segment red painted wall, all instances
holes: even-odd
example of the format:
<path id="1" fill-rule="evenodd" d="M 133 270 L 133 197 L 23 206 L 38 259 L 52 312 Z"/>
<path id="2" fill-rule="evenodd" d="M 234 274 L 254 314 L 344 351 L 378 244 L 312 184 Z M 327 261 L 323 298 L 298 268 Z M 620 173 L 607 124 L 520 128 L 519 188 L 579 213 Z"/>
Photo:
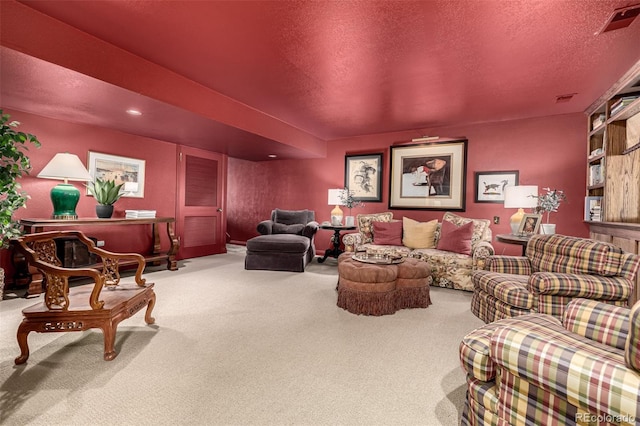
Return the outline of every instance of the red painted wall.
<path id="1" fill-rule="evenodd" d="M 557 224 L 557 233 L 588 237 L 588 228 L 583 222 L 583 202 L 585 193 L 586 135 L 585 117 L 581 114 L 566 115 L 456 127 L 373 135 L 328 142 L 327 158 L 310 160 L 255 162 L 229 159 L 228 228 L 232 241 L 245 241 L 257 234 L 255 227 L 259 221 L 268 218 L 272 208 L 315 210 L 318 222 L 328 220 L 332 206 L 327 206 L 327 190 L 344 186 L 344 154 L 384 152 L 384 158 L 382 202 L 369 202 L 363 207 L 352 210 L 354 215 L 358 213 L 387 211 L 389 194 L 389 147 L 396 142 L 404 142 L 423 135 L 437 135 L 443 137 L 463 136 L 469 139 L 466 181 L 466 211 L 458 213 L 466 217 L 491 219 L 500 215 L 500 224 L 491 226 L 493 234 L 510 233 L 509 218 L 517 210 L 503 208 L 502 204 L 474 203 L 474 171 L 519 170 L 519 184 L 532 184 L 565 190 L 569 200 L 562 204 L 558 212 L 552 214 L 551 221 Z M 421 221 L 442 217 L 444 211 L 414 210 L 393 210 L 395 217 L 407 216 Z M 521 247 L 494 242 L 497 253 L 520 254 Z M 320 231 L 315 239 L 319 251 L 329 246 L 330 232 Z"/>
<path id="2" fill-rule="evenodd" d="M 15 214 L 15 218 L 49 218 L 52 213 L 52 206 L 49 195 L 51 188 L 61 181 L 37 178 L 36 176 L 54 155 L 59 152 L 69 152 L 77 155 L 86 167 L 89 151 L 93 151 L 145 160 L 145 185 L 144 198 L 135 198 L 123 197 L 115 205 L 114 217 L 125 217 L 124 209 L 155 209 L 158 216 L 175 216 L 176 192 L 176 144 L 140 137 L 103 128 L 72 123 L 43 117 L 22 112 L 5 109 L 4 112 L 10 115 L 10 119 L 21 122 L 19 130 L 36 135 L 42 144 L 41 148 L 30 148 L 28 154 L 33 166 L 31 174 L 22 180 L 22 187 L 31 196 L 26 209 L 21 209 Z M 151 244 L 152 234 L 150 225 L 138 226 L 82 227 L 82 231 L 105 242 L 105 249 L 121 252 L 128 251 L 147 251 Z M 78 216 L 95 218 L 95 200 L 86 191 L 82 182 L 70 182 L 80 189 L 82 195 L 76 210 Z M 169 245 L 165 230 L 161 229 L 160 234 L 164 250 L 168 249 Z M 7 253 L 4 249 L 1 262 L 5 269 L 11 270 L 11 266 L 7 264 Z"/>

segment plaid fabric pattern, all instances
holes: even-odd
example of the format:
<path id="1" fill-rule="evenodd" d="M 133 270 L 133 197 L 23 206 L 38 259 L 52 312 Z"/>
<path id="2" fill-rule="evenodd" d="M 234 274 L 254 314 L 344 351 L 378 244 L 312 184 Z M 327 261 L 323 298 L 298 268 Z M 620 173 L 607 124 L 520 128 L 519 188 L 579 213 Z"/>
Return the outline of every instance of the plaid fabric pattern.
<path id="1" fill-rule="evenodd" d="M 621 263 L 622 265 L 620 269 L 619 276 L 623 277 L 632 282 L 634 281 L 636 276 L 640 270 L 640 256 L 629 253 L 625 253 L 621 255 L 622 259 Z"/>
<path id="2" fill-rule="evenodd" d="M 582 333 L 577 334 L 567 330 L 556 318 L 543 314 L 533 314 L 497 321 L 470 332 L 462 341 L 460 347 L 461 366 L 467 374 L 467 399 L 462 418 L 462 425 L 544 425 L 607 424 L 633 425 L 640 421 L 640 374 L 624 365 L 629 353 L 619 348 L 628 328 L 640 334 L 640 301 L 630 310 L 583 299 L 571 302 L 565 315 L 565 325 Z M 612 346 L 601 342 L 613 342 Z M 594 338 L 585 337 L 582 332 Z"/>
<path id="3" fill-rule="evenodd" d="M 607 277 L 591 275 L 581 275 L 551 272 L 539 272 L 531 275 L 528 286 L 529 290 L 535 294 L 547 294 L 578 297 L 593 299 L 610 300 L 627 300 L 634 285 L 624 278 L 616 277 Z"/>
<path id="4" fill-rule="evenodd" d="M 489 323 L 503 319 L 515 317 L 531 313 L 531 309 L 520 309 L 509 305 L 483 292 L 474 292 L 471 302 L 471 312 L 486 323 Z"/>
<path id="5" fill-rule="evenodd" d="M 588 239 L 555 234 L 551 235 L 534 235 L 530 240 L 527 247 L 526 255 L 531 261 L 534 271 L 580 274 L 592 274 L 606 276 L 616 275 L 620 272 L 621 262 L 620 255 L 624 252 L 619 248 L 611 244 Z"/>
<path id="6" fill-rule="evenodd" d="M 534 424 L 559 424 L 545 422 L 549 414 L 545 412 L 546 401 L 552 395 L 592 414 L 616 416 L 620 418 L 633 419 L 627 424 L 635 424 L 635 419 L 640 419 L 640 376 L 625 366 L 622 351 L 593 341 L 584 337 L 568 332 L 558 325 L 549 325 L 541 329 L 535 325 L 519 323 L 497 328 L 491 338 L 490 356 L 497 365 L 497 371 L 505 370 L 511 375 L 515 376 L 545 391 L 538 394 L 539 410 L 534 416 L 527 412 L 527 418 L 531 418 Z M 520 392 L 517 388 L 507 394 L 501 395 L 501 401 L 507 410 L 520 409 L 530 397 L 529 392 Z M 501 386 L 505 386 L 505 392 L 518 383 L 501 382 Z M 573 419 L 557 419 L 563 424 Z"/>
<path id="7" fill-rule="evenodd" d="M 497 415 L 497 401 L 495 381 L 485 382 L 468 377 L 468 386 L 467 397 L 461 420 L 461 425 L 474 426 L 494 426 L 503 425 Z"/>
<path id="8" fill-rule="evenodd" d="M 534 305 L 535 300 L 534 296 L 527 288 L 528 277 L 524 275 L 507 274 L 485 271 L 475 271 L 472 275 L 472 280 L 475 291 L 480 291 L 506 303 L 511 306 L 523 309 L 531 309 Z"/>
<path id="9" fill-rule="evenodd" d="M 592 300 L 584 299 L 575 299 L 567 305 L 564 313 L 563 324 L 564 328 L 569 331 L 606 345 L 611 346 L 621 350 L 624 350 L 629 330 L 629 308 L 618 307 Z"/>
<path id="10" fill-rule="evenodd" d="M 489 271 L 508 274 L 531 275 L 532 271 L 531 264 L 528 258 L 523 256 L 494 255 L 489 257 L 486 264 L 485 269 Z"/>
<path id="11" fill-rule="evenodd" d="M 640 301 L 635 303 L 631 309 L 629 318 L 630 324 L 629 323 L 630 330 L 625 347 L 625 361 L 627 366 L 633 369 L 637 372 L 640 372 Z"/>

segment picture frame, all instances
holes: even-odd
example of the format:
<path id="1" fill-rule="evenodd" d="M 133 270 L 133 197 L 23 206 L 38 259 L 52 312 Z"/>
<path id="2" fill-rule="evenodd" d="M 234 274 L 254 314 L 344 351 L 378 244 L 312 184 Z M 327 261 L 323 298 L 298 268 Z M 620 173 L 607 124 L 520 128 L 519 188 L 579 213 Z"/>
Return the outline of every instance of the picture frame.
<path id="1" fill-rule="evenodd" d="M 461 139 L 418 144 L 392 146 L 390 152 L 390 167 L 389 208 L 398 209 L 420 209 L 431 210 L 464 211 L 466 199 L 466 173 L 467 139 Z"/>
<path id="2" fill-rule="evenodd" d="M 531 236 L 537 234 L 539 230 L 542 219 L 542 214 L 525 214 L 519 226 L 518 231 L 518 236 Z"/>
<path id="3" fill-rule="evenodd" d="M 515 170 L 509 171 L 489 171 L 475 172 L 475 181 L 474 202 L 479 203 L 504 203 L 505 190 L 507 186 L 517 186 L 519 183 L 519 171 Z"/>
<path id="4" fill-rule="evenodd" d="M 354 200 L 359 201 L 382 201 L 382 153 L 373 153 L 375 154 L 349 155 L 345 155 L 345 170 L 344 185 L 353 195 Z"/>
<path id="5" fill-rule="evenodd" d="M 124 197 L 144 198 L 145 168 L 145 160 L 126 157 L 89 151 L 88 156 L 88 170 L 91 176 L 95 179 L 105 179 L 114 180 L 116 184 L 124 184 L 123 188 L 125 192 Z"/>

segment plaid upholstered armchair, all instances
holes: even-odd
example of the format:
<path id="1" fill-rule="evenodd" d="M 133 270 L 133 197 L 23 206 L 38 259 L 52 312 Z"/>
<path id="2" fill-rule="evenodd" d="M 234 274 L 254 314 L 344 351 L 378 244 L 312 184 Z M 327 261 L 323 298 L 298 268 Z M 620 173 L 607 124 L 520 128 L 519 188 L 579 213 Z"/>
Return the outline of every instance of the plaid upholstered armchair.
<path id="1" fill-rule="evenodd" d="M 619 306 L 627 306 L 629 297 L 634 287 L 634 281 L 640 265 L 640 256 L 626 252 L 611 244 L 588 239 L 559 235 L 534 235 L 527 245 L 526 256 L 510 256 L 498 255 L 489 257 L 483 270 L 473 271 L 471 278 L 474 288 L 470 311 L 487 323 L 497 320 L 535 312 L 550 314 L 561 320 L 566 305 L 573 299 L 584 298 L 596 300 Z"/>
<path id="2" fill-rule="evenodd" d="M 467 334 L 460 344 L 460 361 L 467 375 L 467 397 L 461 425 L 636 425 L 640 423 L 640 301 L 630 309 L 585 299 L 575 299 L 567 305 L 562 322 L 554 316 L 543 314 L 529 314 L 490 323 Z"/>

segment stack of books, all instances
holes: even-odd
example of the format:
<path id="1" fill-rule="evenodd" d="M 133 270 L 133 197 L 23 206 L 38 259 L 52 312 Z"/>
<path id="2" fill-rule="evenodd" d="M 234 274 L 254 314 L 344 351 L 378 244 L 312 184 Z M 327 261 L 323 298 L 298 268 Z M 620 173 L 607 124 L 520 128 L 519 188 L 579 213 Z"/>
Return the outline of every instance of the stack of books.
<path id="1" fill-rule="evenodd" d="M 622 110 L 628 105 L 636 100 L 639 96 L 635 95 L 631 96 L 625 96 L 620 98 L 615 102 L 611 105 L 610 113 L 610 117 L 615 115 Z"/>
<path id="2" fill-rule="evenodd" d="M 125 217 L 128 218 L 155 218 L 156 216 L 156 211 L 154 210 L 125 210 Z"/>
<path id="3" fill-rule="evenodd" d="M 593 120 L 592 126 L 592 130 L 597 128 L 603 124 L 604 124 L 605 120 L 605 115 L 603 114 L 601 114 Z"/>

